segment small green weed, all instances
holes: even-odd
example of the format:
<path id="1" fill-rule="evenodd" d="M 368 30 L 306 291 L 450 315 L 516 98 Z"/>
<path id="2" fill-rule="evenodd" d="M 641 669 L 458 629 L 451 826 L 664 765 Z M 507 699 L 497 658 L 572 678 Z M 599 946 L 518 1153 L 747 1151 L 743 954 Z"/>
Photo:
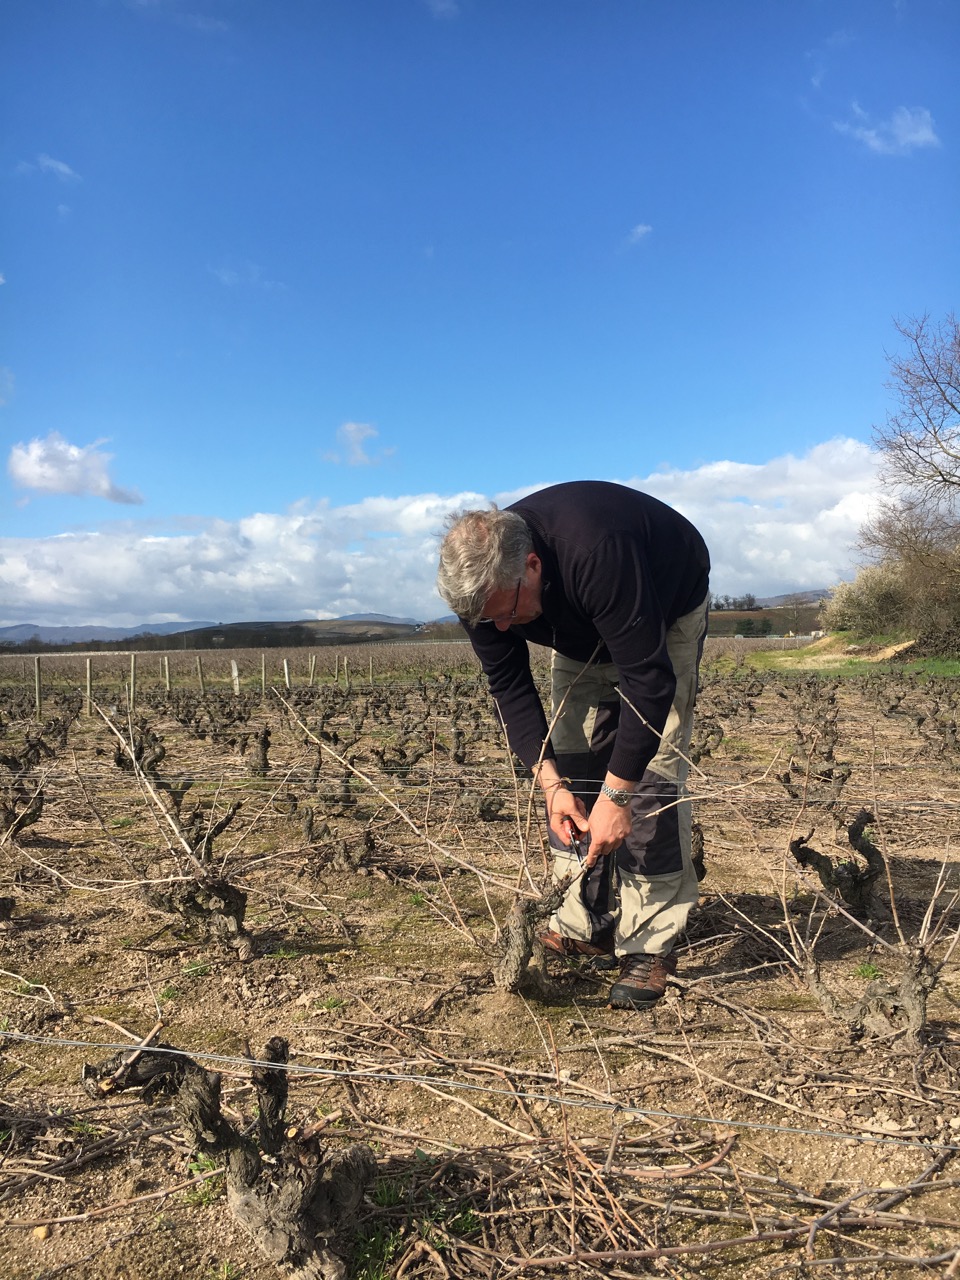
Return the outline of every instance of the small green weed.
<path id="1" fill-rule="evenodd" d="M 102 1132 L 100 1127 L 90 1122 L 78 1117 L 70 1121 L 67 1127 L 70 1133 L 78 1137 L 93 1136 L 100 1136 Z"/>
<path id="2" fill-rule="evenodd" d="M 188 1171 L 195 1176 L 211 1175 L 185 1193 L 187 1203 L 196 1207 L 204 1207 L 211 1204 L 223 1194 L 223 1175 L 221 1165 L 215 1158 L 205 1155 L 197 1155 L 188 1164 Z"/>
<path id="3" fill-rule="evenodd" d="M 391 1264 L 401 1249 L 403 1242 L 403 1231 L 399 1228 L 389 1228 L 382 1224 L 373 1226 L 369 1233 L 357 1238 L 354 1253 L 354 1264 L 352 1272 L 352 1280 L 389 1280 L 392 1271 Z"/>
<path id="4" fill-rule="evenodd" d="M 303 953 L 295 947 L 287 945 L 282 945 L 271 951 L 266 953 L 267 958 L 282 959 L 298 959 Z"/>
<path id="5" fill-rule="evenodd" d="M 205 1273 L 204 1280 L 239 1280 L 243 1273 L 241 1268 L 236 1264 L 230 1261 L 223 1261 L 215 1268 Z"/>
<path id="6" fill-rule="evenodd" d="M 178 988 L 174 985 L 168 985 L 159 991 L 159 999 L 164 1000 L 172 1000 L 178 997 L 180 993 Z"/>
<path id="7" fill-rule="evenodd" d="M 478 1233 L 481 1228 L 481 1220 L 473 1207 L 465 1206 L 447 1220 L 446 1225 L 450 1233 L 462 1237 L 466 1237 Z"/>
<path id="8" fill-rule="evenodd" d="M 207 976 L 211 970 L 211 966 L 209 962 L 202 962 L 199 961 L 188 964 L 182 968 L 182 972 L 185 977 L 200 977 Z"/>
<path id="9" fill-rule="evenodd" d="M 425 904 L 427 900 L 425 894 L 421 891 L 415 891 L 410 894 L 409 900 L 412 905 L 417 906 L 421 906 Z"/>
<path id="10" fill-rule="evenodd" d="M 332 1011 L 345 1006 L 347 1002 L 345 998 L 337 996 L 329 996 L 322 1000 L 317 1002 L 316 1007 L 318 1009 Z"/>
<path id="11" fill-rule="evenodd" d="M 853 971 L 855 977 L 870 980 L 876 979 L 882 976 L 881 970 L 876 965 L 871 962 L 862 962 Z"/>
<path id="12" fill-rule="evenodd" d="M 394 1177 L 381 1177 L 377 1181 L 370 1196 L 374 1204 L 381 1208 L 390 1208 L 395 1207 L 402 1203 L 407 1196 L 410 1179 Z"/>

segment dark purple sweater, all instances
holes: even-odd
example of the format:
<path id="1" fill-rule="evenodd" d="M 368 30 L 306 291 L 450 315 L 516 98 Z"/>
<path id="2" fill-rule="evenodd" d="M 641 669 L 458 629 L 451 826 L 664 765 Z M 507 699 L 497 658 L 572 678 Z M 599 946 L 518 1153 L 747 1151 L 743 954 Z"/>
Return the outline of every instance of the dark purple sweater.
<path id="1" fill-rule="evenodd" d="M 701 535 L 690 522 L 660 500 L 626 487 L 605 482 L 581 481 L 551 486 L 509 506 L 528 524 L 543 573 L 542 615 L 532 623 L 500 632 L 492 623 L 465 628 L 485 673 L 506 727 L 510 747 L 530 769 L 539 759 L 548 724 L 530 671 L 527 641 L 547 646 L 574 660 L 587 662 L 601 642 L 596 661 L 616 664 L 621 692 L 658 733 L 664 728 L 677 684 L 665 645 L 666 629 L 705 600 L 708 586 L 709 555 Z M 658 749 L 658 736 L 624 705 L 609 770 L 616 776 L 637 782 Z"/>

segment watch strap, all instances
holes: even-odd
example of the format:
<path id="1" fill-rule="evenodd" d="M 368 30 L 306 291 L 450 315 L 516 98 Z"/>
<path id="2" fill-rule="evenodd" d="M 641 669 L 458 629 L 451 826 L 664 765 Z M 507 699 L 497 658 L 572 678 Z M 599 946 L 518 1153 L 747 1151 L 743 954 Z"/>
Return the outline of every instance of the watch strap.
<path id="1" fill-rule="evenodd" d="M 633 792 L 625 789 L 612 788 L 605 781 L 601 786 L 601 793 L 619 807 L 626 807 L 630 802 Z"/>

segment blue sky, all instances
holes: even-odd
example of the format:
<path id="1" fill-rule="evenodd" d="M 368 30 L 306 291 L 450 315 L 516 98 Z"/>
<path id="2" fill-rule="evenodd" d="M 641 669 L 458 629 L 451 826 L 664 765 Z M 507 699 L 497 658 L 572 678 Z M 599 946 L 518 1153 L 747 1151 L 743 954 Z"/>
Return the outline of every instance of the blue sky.
<path id="1" fill-rule="evenodd" d="M 5 0 L 0 6 L 0 309 L 0 427 L 6 464 L 0 482 L 0 624 L 321 617 L 366 610 L 431 618 L 443 610 L 433 590 L 436 539 L 447 511 L 578 477 L 615 479 L 656 493 L 694 518 L 711 543 L 718 592 L 767 594 L 826 586 L 853 573 L 856 532 L 878 491 L 870 430 L 890 408 L 885 353 L 896 349 L 895 319 L 956 309 L 960 18 L 954 0 L 52 0 Z"/>

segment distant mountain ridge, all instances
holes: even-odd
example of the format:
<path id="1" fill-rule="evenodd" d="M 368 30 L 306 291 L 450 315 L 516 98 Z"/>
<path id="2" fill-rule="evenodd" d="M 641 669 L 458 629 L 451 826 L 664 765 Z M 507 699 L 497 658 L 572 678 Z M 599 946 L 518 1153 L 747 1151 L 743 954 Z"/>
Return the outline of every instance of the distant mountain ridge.
<path id="1" fill-rule="evenodd" d="M 347 622 L 351 621 L 362 622 L 375 622 L 379 623 L 411 625 L 416 626 L 422 624 L 424 620 L 407 617 L 402 618 L 378 613 L 356 613 L 358 614 L 343 615 L 330 621 Z"/>
<path id="2" fill-rule="evenodd" d="M 831 596 L 833 588 L 825 588 L 818 590 L 807 590 L 792 592 L 770 597 L 766 597 L 758 600 L 758 605 L 765 608 L 777 608 L 798 603 L 807 603 L 814 604 Z"/>
<path id="3" fill-rule="evenodd" d="M 314 628 L 342 622 L 351 624 L 362 623 L 415 627 L 421 625 L 417 619 L 392 617 L 380 614 L 354 614 L 337 619 L 329 620 L 329 624 L 283 622 L 277 623 L 221 624 L 210 621 L 193 621 L 151 624 L 145 623 L 129 627 L 117 627 L 95 624 L 71 626 L 43 626 L 36 624 L 18 624 L 0 628 L 0 645 L 17 645 L 30 641 L 38 641 L 44 644 L 67 645 L 99 641 L 119 641 L 145 635 L 172 635 L 200 631 L 221 630 L 226 633 L 239 628 L 254 627 L 270 629 L 279 629 L 299 626 Z"/>
<path id="4" fill-rule="evenodd" d="M 22 642 L 37 639 L 44 643 L 55 644 L 69 644 L 97 640 L 120 640 L 143 634 L 166 635 L 215 626 L 215 623 L 204 621 L 140 624 L 141 625 L 126 628 L 105 626 L 95 624 L 72 626 L 42 626 L 35 624 L 18 624 L 0 628 L 0 643 L 18 644 Z"/>
<path id="5" fill-rule="evenodd" d="M 35 640 L 45 644 L 68 645 L 99 641 L 114 642 L 146 635 L 164 636 L 199 631 L 219 631 L 225 635 L 241 630 L 256 630 L 260 632 L 296 628 L 306 628 L 317 632 L 336 631 L 336 623 L 348 624 L 346 632 L 353 632 L 358 624 L 392 627 L 422 627 L 425 621 L 409 617 L 398 617 L 376 613 L 358 613 L 324 621 L 219 624 L 211 621 L 196 621 L 161 623 L 144 623 L 129 627 L 117 627 L 93 624 L 70 626 L 44 626 L 26 623 L 0 627 L 0 647 L 7 645 L 13 646 Z M 829 589 L 800 591 L 758 600 L 758 607 L 773 608 L 802 601 L 814 603 L 830 595 Z M 431 621 L 435 623 L 457 623 L 455 615 L 449 614 Z"/>

